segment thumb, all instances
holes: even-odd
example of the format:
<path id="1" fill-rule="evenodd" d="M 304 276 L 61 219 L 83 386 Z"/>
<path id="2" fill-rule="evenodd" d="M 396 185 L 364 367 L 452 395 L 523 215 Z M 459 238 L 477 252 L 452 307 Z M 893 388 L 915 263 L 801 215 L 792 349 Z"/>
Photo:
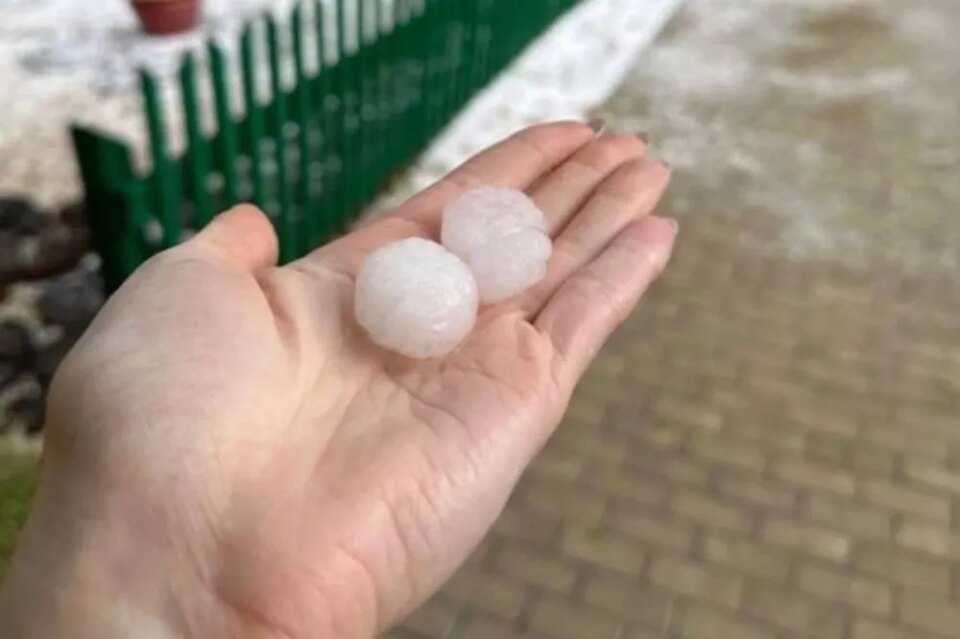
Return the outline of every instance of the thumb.
<path id="1" fill-rule="evenodd" d="M 215 259 L 227 262 L 241 269 L 251 271 L 276 265 L 278 257 L 278 244 L 276 234 L 270 221 L 265 214 L 253 205 L 243 204 L 235 207 L 215 217 L 213 221 L 183 246 L 184 250 L 199 251 Z"/>

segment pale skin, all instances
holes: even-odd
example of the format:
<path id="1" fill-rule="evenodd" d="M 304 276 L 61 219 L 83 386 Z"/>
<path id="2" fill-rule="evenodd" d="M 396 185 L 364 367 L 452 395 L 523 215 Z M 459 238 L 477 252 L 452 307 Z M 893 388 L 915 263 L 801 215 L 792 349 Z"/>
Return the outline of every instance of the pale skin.
<path id="1" fill-rule="evenodd" d="M 280 639 L 367 638 L 385 630 L 430 596 L 469 554 L 492 525 L 524 469 L 558 426 L 575 385 L 610 333 L 625 319 L 669 260 L 676 233 L 676 223 L 651 215 L 669 180 L 669 170 L 649 157 L 638 135 L 598 135 L 586 125 L 569 122 L 533 127 L 486 151 L 401 207 L 291 265 L 277 268 L 276 238 L 264 215 L 248 205 L 227 212 L 192 240 L 149 261 L 114 296 L 61 367 L 51 392 L 41 485 L 0 595 L 5 638 L 242 637 Z M 465 189 L 489 183 L 525 189 L 545 211 L 556 246 L 546 281 L 511 300 L 482 310 L 476 328 L 460 347 L 446 358 L 415 362 L 373 346 L 352 318 L 353 277 L 367 252 L 388 242 L 413 235 L 437 239 L 442 206 Z"/>

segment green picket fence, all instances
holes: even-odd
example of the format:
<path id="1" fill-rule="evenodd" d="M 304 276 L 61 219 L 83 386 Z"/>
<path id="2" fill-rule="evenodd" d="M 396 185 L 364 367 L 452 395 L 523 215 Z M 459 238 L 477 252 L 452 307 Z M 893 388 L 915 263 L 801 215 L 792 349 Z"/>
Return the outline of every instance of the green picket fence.
<path id="1" fill-rule="evenodd" d="M 186 140 L 185 150 L 177 158 L 170 153 L 160 82 L 146 71 L 140 72 L 152 167 L 142 175 L 134 169 L 130 147 L 118 139 L 78 126 L 72 132 L 84 186 L 90 226 L 107 286 L 112 291 L 150 255 L 176 244 L 209 222 L 216 213 L 240 202 L 254 202 L 270 215 L 279 236 L 282 262 L 294 259 L 343 231 L 393 175 L 407 167 L 474 94 L 481 89 L 557 18 L 579 0 L 311 0 L 294 8 L 287 21 L 269 15 L 246 26 L 238 43 L 239 60 L 230 59 L 220 45 L 210 41 L 206 65 L 187 54 L 177 76 Z M 205 131 L 199 94 L 202 79 L 212 87 L 215 130 Z M 283 70 L 292 55 L 293 85 L 285 86 Z M 270 85 L 270 99 L 260 97 L 260 82 Z"/>

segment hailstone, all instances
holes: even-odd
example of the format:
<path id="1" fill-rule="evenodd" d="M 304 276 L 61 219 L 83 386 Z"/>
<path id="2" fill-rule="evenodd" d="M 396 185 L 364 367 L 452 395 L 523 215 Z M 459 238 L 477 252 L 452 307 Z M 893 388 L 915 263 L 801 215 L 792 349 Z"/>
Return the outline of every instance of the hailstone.
<path id="1" fill-rule="evenodd" d="M 547 228 L 545 216 L 531 199 L 522 191 L 501 187 L 487 186 L 468 191 L 447 205 L 443 213 L 441 240 L 446 248 L 465 259 L 476 249 L 495 238 L 500 238 L 512 232 L 527 228 L 535 229 L 545 233 Z"/>
<path id="2" fill-rule="evenodd" d="M 471 272 L 461 259 L 435 242 L 416 237 L 388 244 L 378 249 L 366 258 L 357 276 L 355 287 L 354 311 L 358 322 L 378 345 L 411 358 L 422 359 L 447 355 L 470 333 L 476 321 L 478 305 L 477 285 Z"/>
<path id="3" fill-rule="evenodd" d="M 509 188 L 486 186 L 467 192 L 447 205 L 443 213 L 441 240 L 446 248 L 460 257 L 471 269 L 477 281 L 481 303 L 494 303 L 510 298 L 545 278 L 547 264 L 552 252 L 552 244 L 547 233 L 547 223 L 544 214 L 524 192 Z"/>
<path id="4" fill-rule="evenodd" d="M 546 276 L 547 262 L 552 254 L 552 246 L 549 237 L 540 231 L 527 228 L 490 240 L 471 253 L 468 264 L 476 280 L 480 299 L 485 303 L 495 303 L 508 299 L 539 282 Z"/>

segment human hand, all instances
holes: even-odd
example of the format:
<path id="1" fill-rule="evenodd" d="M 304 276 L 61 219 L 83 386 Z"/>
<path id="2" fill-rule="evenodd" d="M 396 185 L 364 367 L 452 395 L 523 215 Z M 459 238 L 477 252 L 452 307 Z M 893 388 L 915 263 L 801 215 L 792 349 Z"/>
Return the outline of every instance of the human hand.
<path id="1" fill-rule="evenodd" d="M 113 637 L 369 637 L 388 627 L 434 592 L 478 544 L 499 513 L 524 468 L 553 432 L 582 373 L 610 333 L 627 315 L 669 259 L 676 225 L 649 215 L 669 181 L 669 170 L 645 156 L 645 144 L 635 136 L 598 136 L 583 124 L 563 123 L 530 128 L 473 159 L 443 181 L 381 218 L 285 267 L 276 268 L 276 240 L 266 217 L 248 205 L 227 212 L 191 240 L 150 260 L 114 295 L 60 369 L 51 391 L 44 468 L 35 504 L 0 598 L 0 615 L 13 621 L 14 636 Z M 385 243 L 413 235 L 438 238 L 441 209 L 463 190 L 488 183 L 526 189 L 547 215 L 556 246 L 546 281 L 514 299 L 482 309 L 475 331 L 446 359 L 407 360 L 374 346 L 352 319 L 353 278 L 366 254 Z"/>

